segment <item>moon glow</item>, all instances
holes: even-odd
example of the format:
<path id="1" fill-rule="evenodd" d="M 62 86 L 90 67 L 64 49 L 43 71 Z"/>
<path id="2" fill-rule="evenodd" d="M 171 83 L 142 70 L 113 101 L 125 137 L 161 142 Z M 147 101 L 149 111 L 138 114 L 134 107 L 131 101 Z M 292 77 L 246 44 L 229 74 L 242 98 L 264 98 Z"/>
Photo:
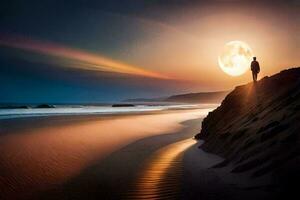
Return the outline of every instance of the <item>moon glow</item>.
<path id="1" fill-rule="evenodd" d="M 245 73 L 250 68 L 250 64 L 253 56 L 253 53 L 250 47 L 247 43 L 240 41 L 232 41 L 225 44 L 223 49 L 219 57 L 218 58 L 218 62 L 221 69 L 227 74 L 233 76 L 239 76 Z"/>

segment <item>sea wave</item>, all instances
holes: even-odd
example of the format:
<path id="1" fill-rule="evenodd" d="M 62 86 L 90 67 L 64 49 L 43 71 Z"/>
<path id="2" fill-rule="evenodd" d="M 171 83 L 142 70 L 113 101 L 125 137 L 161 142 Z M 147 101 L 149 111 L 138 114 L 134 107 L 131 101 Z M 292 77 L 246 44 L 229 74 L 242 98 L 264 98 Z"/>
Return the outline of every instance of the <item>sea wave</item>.
<path id="1" fill-rule="evenodd" d="M 208 108 L 212 108 L 216 107 L 216 104 L 177 104 L 179 105 L 173 104 L 175 105 L 139 105 L 132 107 L 123 107 L 101 106 L 80 106 L 76 107 L 72 106 L 73 107 L 67 106 L 60 106 L 53 108 L 28 108 L 6 109 L 0 109 L 0 119 L 22 118 L 25 117 L 49 116 L 73 115 L 97 115 L 120 114 L 124 114 L 139 113 L 155 111 L 170 110 L 179 109 Z"/>

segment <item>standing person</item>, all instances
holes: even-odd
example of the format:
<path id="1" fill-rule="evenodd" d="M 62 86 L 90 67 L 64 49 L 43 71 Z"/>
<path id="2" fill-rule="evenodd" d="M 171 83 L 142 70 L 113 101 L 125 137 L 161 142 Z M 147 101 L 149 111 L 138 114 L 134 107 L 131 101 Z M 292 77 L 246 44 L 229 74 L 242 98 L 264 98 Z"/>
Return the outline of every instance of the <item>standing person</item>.
<path id="1" fill-rule="evenodd" d="M 253 57 L 253 61 L 251 63 L 251 68 L 253 80 L 255 83 L 257 80 L 257 75 L 260 71 L 260 68 L 259 63 L 260 62 L 256 61 L 256 57 Z"/>

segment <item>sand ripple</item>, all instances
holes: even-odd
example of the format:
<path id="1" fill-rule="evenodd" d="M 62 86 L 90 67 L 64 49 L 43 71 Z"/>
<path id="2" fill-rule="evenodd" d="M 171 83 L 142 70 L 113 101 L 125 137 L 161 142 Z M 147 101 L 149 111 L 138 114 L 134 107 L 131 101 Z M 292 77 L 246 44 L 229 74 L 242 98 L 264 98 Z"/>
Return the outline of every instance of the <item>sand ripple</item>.
<path id="1" fill-rule="evenodd" d="M 179 199 L 180 195 L 181 187 L 180 188 L 182 174 L 183 170 L 182 160 L 184 151 L 197 142 L 192 139 L 188 139 L 178 142 L 174 143 L 163 148 L 154 153 L 151 157 L 145 164 L 144 168 L 138 176 L 136 180 L 129 191 L 125 195 L 125 199 Z"/>

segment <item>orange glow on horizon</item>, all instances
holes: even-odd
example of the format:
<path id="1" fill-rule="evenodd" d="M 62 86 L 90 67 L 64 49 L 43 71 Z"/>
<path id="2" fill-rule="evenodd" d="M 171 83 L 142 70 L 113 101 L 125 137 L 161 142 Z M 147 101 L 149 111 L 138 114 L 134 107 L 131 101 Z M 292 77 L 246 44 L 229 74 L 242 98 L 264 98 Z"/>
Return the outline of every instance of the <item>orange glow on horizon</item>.
<path id="1" fill-rule="evenodd" d="M 105 71 L 171 80 L 187 83 L 192 86 L 184 88 L 188 90 L 193 87 L 192 91 L 204 91 L 227 90 L 231 89 L 238 85 L 244 84 L 252 80 L 251 74 L 249 70 L 239 76 L 232 77 L 225 74 L 219 66 L 218 59 L 223 47 L 227 42 L 236 40 L 245 42 L 250 46 L 261 67 L 259 78 L 277 73 L 284 69 L 292 67 L 299 66 L 299 40 L 296 23 L 290 19 L 298 14 L 297 9 L 290 9 L 288 5 L 284 5 L 275 8 L 267 7 L 258 7 L 254 5 L 235 5 L 228 3 L 221 6 L 207 4 L 202 6 L 187 7 L 184 13 L 176 9 L 168 16 L 168 20 L 161 20 L 143 16 L 117 13 L 110 12 L 106 14 L 107 19 L 119 20 L 131 26 L 138 27 L 137 36 L 132 39 L 134 43 L 125 44 L 121 43 L 118 47 L 122 52 L 119 59 L 128 61 L 131 65 L 100 55 L 51 43 L 14 38 L 0 39 L 0 44 L 60 58 L 58 65 L 88 70 Z M 246 62 L 240 57 L 238 62 Z"/>

